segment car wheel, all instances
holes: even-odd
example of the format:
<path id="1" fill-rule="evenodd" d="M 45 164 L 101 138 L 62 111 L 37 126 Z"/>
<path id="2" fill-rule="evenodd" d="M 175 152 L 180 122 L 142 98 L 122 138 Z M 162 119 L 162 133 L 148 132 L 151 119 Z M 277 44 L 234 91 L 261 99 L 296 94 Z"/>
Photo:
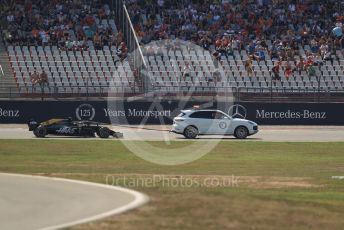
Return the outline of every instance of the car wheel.
<path id="1" fill-rule="evenodd" d="M 101 127 L 97 133 L 100 138 L 109 138 L 110 134 L 110 130 L 109 129 L 105 127 Z"/>
<path id="2" fill-rule="evenodd" d="M 33 133 L 34 133 L 35 136 L 39 138 L 43 138 L 47 135 L 47 131 L 45 127 L 41 125 L 39 126 L 35 129 Z"/>
<path id="3" fill-rule="evenodd" d="M 198 131 L 196 127 L 192 126 L 189 126 L 185 128 L 184 132 L 184 136 L 188 139 L 195 139 L 197 137 L 198 133 Z"/>
<path id="4" fill-rule="evenodd" d="M 243 126 L 240 126 L 236 128 L 234 134 L 234 136 L 238 139 L 246 139 L 248 135 L 248 130 L 247 128 Z"/>

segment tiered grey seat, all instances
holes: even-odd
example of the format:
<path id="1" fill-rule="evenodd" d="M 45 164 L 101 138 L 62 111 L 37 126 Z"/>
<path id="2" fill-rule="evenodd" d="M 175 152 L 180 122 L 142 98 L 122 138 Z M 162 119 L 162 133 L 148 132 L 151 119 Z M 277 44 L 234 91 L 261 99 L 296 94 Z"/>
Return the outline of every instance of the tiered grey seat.
<path id="1" fill-rule="evenodd" d="M 115 52 L 105 46 L 103 50 L 94 51 L 91 47 L 89 51 L 60 51 L 56 46 L 50 47 L 15 47 L 9 46 L 8 49 L 10 60 L 15 76 L 20 91 L 30 93 L 35 92 L 30 79 L 30 74 L 36 70 L 40 74 L 43 70 L 47 73 L 50 87 L 60 93 L 85 93 L 86 91 L 98 93 L 102 92 L 106 93 L 110 86 L 122 88 L 114 91 L 127 91 L 131 91 L 134 84 L 134 79 L 132 71 L 127 61 L 121 62 Z"/>
<path id="2" fill-rule="evenodd" d="M 276 82 L 272 80 L 273 74 L 270 72 L 275 64 L 266 51 L 266 60 L 257 62 L 253 60 L 253 76 L 249 76 L 245 68 L 245 62 L 249 56 L 245 50 L 240 51 L 234 51 L 234 55 L 226 57 L 222 56 L 218 64 L 215 63 L 208 51 L 196 51 L 184 49 L 182 51 L 178 50 L 175 51 L 171 50 L 165 52 L 164 56 L 150 56 L 146 57 L 146 62 L 148 63 L 148 67 L 152 84 L 157 86 L 161 89 L 165 87 L 169 89 L 175 86 L 179 89 L 189 86 L 195 86 L 196 91 L 204 92 L 213 87 L 220 92 L 222 88 L 229 88 L 233 87 L 240 88 L 250 88 L 264 91 L 270 89 L 271 85 L 275 89 L 296 92 L 294 91 L 314 90 L 319 88 L 326 91 L 344 91 L 343 81 L 344 77 L 344 61 L 339 58 L 343 57 L 341 50 L 336 52 L 336 58 L 333 62 L 327 61 L 317 71 L 316 77 L 311 77 L 303 70 L 300 74 L 297 70 L 288 78 L 284 73 L 287 62 L 283 61 L 281 71 L 280 69 L 281 82 Z M 208 82 L 208 78 L 216 71 L 220 71 L 221 80 L 213 84 Z M 190 77 L 183 79 L 183 69 L 187 63 L 190 65 Z M 288 62 L 293 69 L 300 57 L 296 56 L 295 61 Z M 304 53 L 309 47 L 300 48 L 300 54 Z"/>
<path id="3" fill-rule="evenodd" d="M 336 58 L 333 62 L 327 61 L 317 71 L 317 76 L 321 78 L 319 82 L 317 77 L 309 77 L 305 71 L 299 72 L 295 71 L 289 79 L 284 74 L 284 67 L 280 70 L 281 82 L 273 82 L 271 71 L 274 63 L 267 54 L 265 61 L 253 61 L 253 76 L 248 76 L 244 64 L 248 55 L 245 50 L 235 51 L 233 56 L 223 57 L 218 62 L 214 61 L 209 51 L 187 49 L 183 46 L 181 50 L 162 50 L 162 55 L 145 56 L 145 60 L 148 66 L 148 75 L 154 88 L 163 92 L 195 91 L 200 93 L 214 91 L 223 92 L 232 88 L 246 88 L 255 91 L 264 91 L 271 88 L 280 90 L 299 91 L 321 89 L 327 91 L 344 91 L 344 63 L 342 51 L 336 51 Z M 116 92 L 128 92 L 139 89 L 134 82 L 133 73 L 127 61 L 119 62 L 114 47 L 109 48 L 105 46 L 103 50 L 95 50 L 91 42 L 89 51 L 61 51 L 56 46 L 36 47 L 30 47 L 8 46 L 8 53 L 19 89 L 23 92 L 32 92 L 32 86 L 29 75 L 35 70 L 39 72 L 46 71 L 48 75 L 50 86 L 57 88 L 61 93 L 105 92 L 110 89 Z M 209 80 L 216 70 L 220 73 L 220 80 L 211 82 Z M 185 65 L 189 65 L 190 76 L 184 78 L 183 74 Z M 105 26 L 115 27 L 114 22 L 105 20 L 101 22 Z M 296 62 L 290 62 L 291 66 L 295 67 Z M 304 49 L 300 49 L 300 53 L 304 53 Z M 283 61 L 282 66 L 287 64 Z"/>

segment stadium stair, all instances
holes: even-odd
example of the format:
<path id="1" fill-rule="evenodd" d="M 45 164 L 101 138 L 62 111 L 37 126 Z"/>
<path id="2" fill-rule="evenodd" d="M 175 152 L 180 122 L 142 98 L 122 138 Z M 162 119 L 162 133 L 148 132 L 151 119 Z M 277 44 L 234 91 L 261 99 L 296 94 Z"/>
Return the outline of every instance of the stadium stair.
<path id="1" fill-rule="evenodd" d="M 3 75 L 0 70 L 0 96 L 3 98 L 10 98 L 17 97 L 19 96 L 19 92 L 14 78 L 13 77 L 13 72 L 10 64 L 9 59 L 5 45 L 1 42 L 0 43 L 0 66 L 1 64 L 3 71 Z"/>

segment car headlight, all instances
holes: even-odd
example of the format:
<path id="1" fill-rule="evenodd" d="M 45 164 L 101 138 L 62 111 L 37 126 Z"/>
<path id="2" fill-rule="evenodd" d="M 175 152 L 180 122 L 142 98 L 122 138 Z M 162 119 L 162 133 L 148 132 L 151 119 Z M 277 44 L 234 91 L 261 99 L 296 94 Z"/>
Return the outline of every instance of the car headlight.
<path id="1" fill-rule="evenodd" d="M 251 121 L 248 121 L 248 123 L 254 126 L 258 125 L 257 124 Z"/>

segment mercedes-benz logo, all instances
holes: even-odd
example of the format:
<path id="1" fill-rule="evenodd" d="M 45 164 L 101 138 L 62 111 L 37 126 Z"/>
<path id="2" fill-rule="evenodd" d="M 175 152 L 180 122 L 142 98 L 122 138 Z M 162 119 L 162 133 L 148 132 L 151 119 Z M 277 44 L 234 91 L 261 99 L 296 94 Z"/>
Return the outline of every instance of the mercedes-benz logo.
<path id="1" fill-rule="evenodd" d="M 236 105 L 231 106 L 228 111 L 228 115 L 232 116 L 234 118 L 240 118 L 245 119 L 247 115 L 247 109 L 243 106 L 239 104 L 234 104 Z"/>

